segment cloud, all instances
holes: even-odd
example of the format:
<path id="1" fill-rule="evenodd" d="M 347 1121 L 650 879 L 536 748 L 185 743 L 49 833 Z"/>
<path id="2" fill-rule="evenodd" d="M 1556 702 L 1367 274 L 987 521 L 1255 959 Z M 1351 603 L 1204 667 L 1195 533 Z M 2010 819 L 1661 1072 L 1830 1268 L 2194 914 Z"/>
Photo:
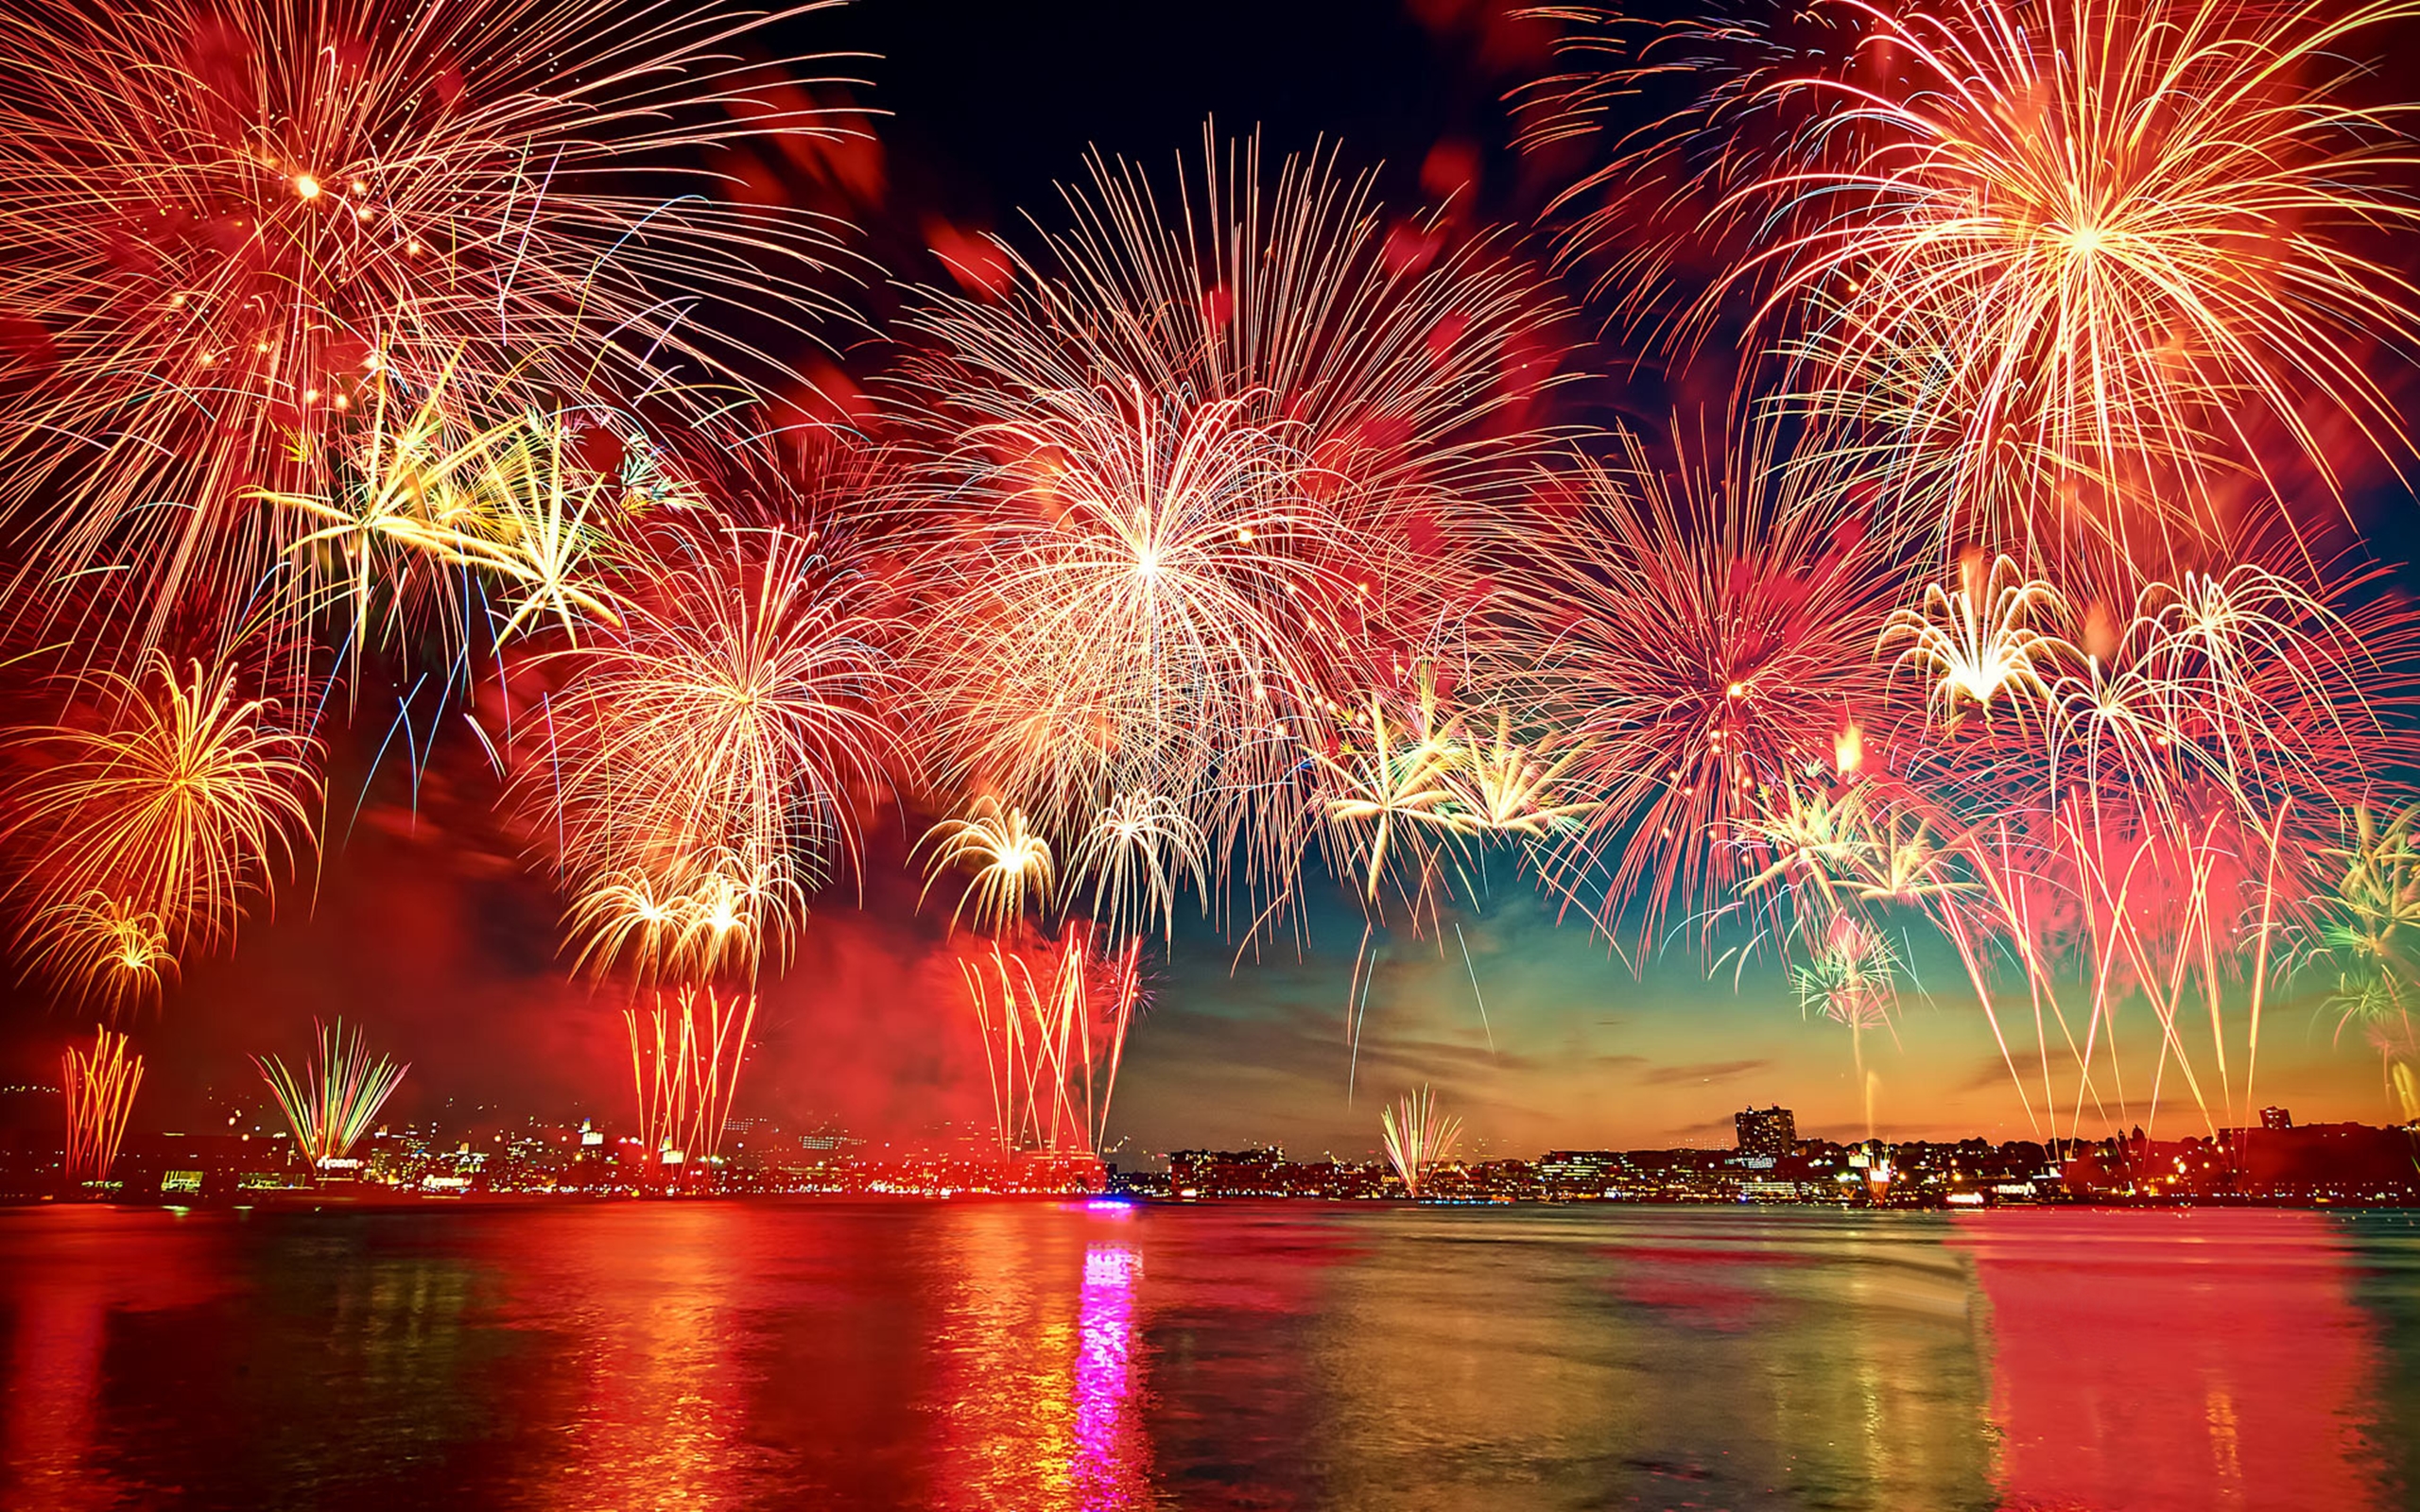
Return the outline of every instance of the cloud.
<path id="1" fill-rule="evenodd" d="M 1773 1063 L 1765 1057 L 1723 1061 L 1692 1063 L 1657 1068 L 1645 1074 L 1639 1080 L 1645 1085 L 1665 1086 L 1694 1082 L 1728 1082 L 1762 1071 Z"/>

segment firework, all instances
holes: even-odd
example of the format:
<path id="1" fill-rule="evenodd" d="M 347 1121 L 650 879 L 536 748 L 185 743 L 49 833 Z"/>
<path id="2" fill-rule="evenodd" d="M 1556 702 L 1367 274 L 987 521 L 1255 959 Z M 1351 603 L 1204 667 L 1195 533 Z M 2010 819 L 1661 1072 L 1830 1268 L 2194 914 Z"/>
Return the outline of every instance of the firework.
<path id="1" fill-rule="evenodd" d="M 1684 454 L 1677 474 L 1656 468 L 1636 437 L 1624 434 L 1619 470 L 1588 464 L 1579 470 L 1570 505 L 1542 530 L 1514 538 L 1530 566 L 1509 583 L 1512 629 L 1526 645 L 1526 702 L 1542 725 L 1568 743 L 1560 780 L 1591 805 L 1560 827 L 1549 871 L 1559 891 L 1582 902 L 1610 935 L 1632 909 L 1646 938 L 1673 907 L 1690 913 L 1720 900 L 1745 876 L 1732 837 L 1757 812 L 1759 793 L 1824 765 L 1847 716 L 1883 702 L 1888 679 L 1873 651 L 1900 589 L 1900 572 L 1886 539 L 1869 534 L 1849 491 L 1819 471 L 1785 466 L 1753 437 L 1716 472 Z"/>
<path id="2" fill-rule="evenodd" d="M 952 915 L 953 928 L 972 904 L 975 928 L 997 932 L 1011 928 L 1022 917 L 1028 900 L 1046 905 L 1056 877 L 1050 844 L 1030 827 L 1022 809 L 1001 807 L 995 799 L 978 799 L 968 816 L 938 823 L 924 839 L 932 847 L 925 894 L 944 872 L 965 867 L 972 874 Z"/>
<path id="3" fill-rule="evenodd" d="M 2061 607 L 2054 590 L 2040 578 L 2021 580 L 2013 560 L 2000 557 L 1983 576 L 1979 558 L 1971 556 L 1962 564 L 1962 586 L 1952 591 L 1927 583 L 1922 610 L 1900 610 L 1884 627 L 1883 645 L 1905 640 L 1895 666 L 1911 666 L 1927 683 L 1929 696 L 1953 713 L 1972 704 L 1989 717 L 1994 697 L 2024 693 L 2045 695 L 2041 667 L 2059 649 L 2033 623 L 2041 614 L 2057 612 Z"/>
<path id="4" fill-rule="evenodd" d="M 667 1179 L 677 1180 L 677 1168 L 694 1161 L 716 1162 L 744 1064 L 756 1006 L 754 994 L 719 995 L 711 988 L 681 988 L 668 1007 L 661 991 L 644 1018 L 636 1007 L 626 1010 L 641 1145 Z"/>
<path id="5" fill-rule="evenodd" d="M 717 856 L 695 871 L 661 880 L 639 868 L 606 874 L 593 882 L 575 901 L 566 919 L 567 931 L 577 947 L 573 970 L 594 969 L 599 975 L 625 965 L 637 986 L 664 980 L 706 981 L 727 972 L 753 979 L 761 966 L 761 930 L 767 918 L 785 919 L 804 906 L 792 885 L 784 896 L 768 896 L 775 884 L 728 854 Z"/>
<path id="6" fill-rule="evenodd" d="M 139 679 L 95 671 L 77 681 L 85 723 L 17 729 L 9 738 L 34 767 L 11 785 L 9 837 L 28 862 L 18 890 L 68 901 L 71 912 L 97 895 L 116 921 L 178 952 L 207 951 L 231 939 L 249 895 L 270 898 L 274 870 L 309 841 L 320 780 L 311 761 L 316 743 L 280 725 L 271 700 L 242 697 L 233 667 L 174 662 L 155 653 Z M 36 932 L 46 915 L 35 909 Z M 101 915 L 78 922 L 98 926 Z"/>
<path id="7" fill-rule="evenodd" d="M 314 1025 L 317 1041 L 314 1055 L 299 1077 L 275 1056 L 253 1061 L 288 1121 L 298 1149 L 314 1174 L 324 1173 L 347 1157 L 366 1132 L 410 1068 L 388 1058 L 370 1059 L 364 1032 L 357 1028 L 348 1040 L 339 1018 L 333 1025 Z"/>
<path id="8" fill-rule="evenodd" d="M 1068 868 L 1068 896 L 1072 899 L 1084 877 L 1092 880 L 1091 913 L 1114 938 L 1145 932 L 1156 917 L 1165 939 L 1172 937 L 1177 885 L 1189 879 L 1198 893 L 1205 889 L 1204 840 L 1198 826 L 1170 801 L 1152 794 L 1120 794 L 1103 808 L 1071 857 Z"/>
<path id="9" fill-rule="evenodd" d="M 449 388 L 450 371 L 415 406 L 404 406 L 390 389 L 378 390 L 331 468 L 333 490 L 325 493 L 261 492 L 256 496 L 301 527 L 290 547 L 297 594 L 309 613 L 331 611 L 342 620 L 354 659 L 409 626 L 423 602 L 432 606 L 441 637 L 459 647 L 471 639 L 460 567 L 471 569 L 496 586 L 490 646 L 551 621 L 576 641 L 583 625 L 618 626 L 618 596 L 607 580 L 620 543 L 611 526 L 657 507 L 691 507 L 678 478 L 666 473 L 646 434 L 628 419 L 599 410 L 520 413 L 493 423 L 475 424 Z M 593 450 L 615 458 L 610 468 L 592 465 L 579 454 L 600 436 L 611 442 Z"/>
<path id="10" fill-rule="evenodd" d="M 726 960 L 752 973 L 762 951 L 784 952 L 812 889 L 858 860 L 860 807 L 879 786 L 896 747 L 884 715 L 892 688 L 887 621 L 870 607 L 875 588 L 820 528 L 665 521 L 653 529 L 645 583 L 631 583 L 620 627 L 542 659 L 563 687 L 546 699 L 520 784 L 534 828 L 556 838 L 558 866 L 580 898 L 571 916 L 580 960 L 602 971 L 628 954 L 646 975 L 675 966 L 703 976 Z"/>
<path id="11" fill-rule="evenodd" d="M 1650 130 L 1659 143 L 1702 132 L 1737 139 L 1743 114 L 1762 115 L 1709 218 L 1758 243 L 1715 287 L 1752 286 L 1803 364 L 1802 393 L 1831 414 L 1876 421 L 1896 436 L 1914 504 L 1953 533 L 2008 541 L 2137 540 L 2136 515 L 2205 535 L 2225 524 L 2238 473 L 2250 470 L 2284 498 L 2304 470 L 2329 491 L 2342 488 L 2325 431 L 2341 427 L 2391 455 L 2404 447 L 2404 426 L 2369 359 L 2381 347 L 2410 342 L 2418 308 L 2406 277 L 2379 258 L 2388 237 L 2413 225 L 2405 105 L 2361 105 L 2358 54 L 2416 13 L 2405 0 L 2341 8 L 2304 3 L 2244 7 L 2193 0 L 1969 0 L 1905 12 L 1846 1 L 1818 8 L 1831 41 L 1789 60 L 1751 41 L 1735 67 L 1713 69 L 1703 102 Z M 1720 20 L 1676 29 L 1707 40 L 1756 31 Z"/>
<path id="12" fill-rule="evenodd" d="M 1138 170 L 1094 161 L 1091 189 L 1068 194 L 1075 225 L 1033 259 L 1004 246 L 1011 279 L 995 301 L 934 295 L 909 323 L 925 340 L 907 371 L 929 548 L 920 574 L 937 607 L 917 653 L 942 720 L 941 776 L 1020 810 L 1060 854 L 1071 854 L 1121 795 L 1147 795 L 1199 831 L 1214 862 L 1281 896 L 1290 887 L 1305 825 L 1297 774 L 1339 692 L 1368 687 L 1371 668 L 1404 677 L 1418 647 L 1467 610 L 1469 585 L 1443 533 L 1457 517 L 1512 500 L 1540 439 L 1522 416 L 1551 364 L 1549 301 L 1482 242 L 1448 250 L 1433 227 L 1433 254 L 1407 262 L 1382 225 L 1366 180 L 1343 180 L 1330 157 L 1290 161 L 1266 189 L 1256 148 L 1212 154 L 1201 183 L 1186 182 L 1174 215 Z"/>
<path id="13" fill-rule="evenodd" d="M 1101 953 L 1092 931 L 1074 925 L 1037 959 L 994 943 L 983 956 L 960 958 L 959 963 L 985 1050 L 999 1148 L 1004 1159 L 1023 1149 L 1092 1157 L 1102 1145 L 1126 1037 L 1140 1005 L 1140 940 Z"/>
<path id="14" fill-rule="evenodd" d="M 1453 778 L 1464 753 L 1458 722 L 1442 721 L 1432 683 L 1424 676 L 1414 713 L 1391 725 L 1385 702 L 1374 695 L 1334 743 L 1336 753 L 1315 752 L 1326 820 L 1343 838 L 1351 864 L 1364 875 L 1364 905 L 1376 905 L 1391 866 L 1409 878 L 1398 877 L 1398 888 L 1416 918 L 1434 908 L 1442 861 L 1481 825 Z"/>
<path id="15" fill-rule="evenodd" d="M 2347 842 L 2330 854 L 2342 868 L 2327 904 L 2322 938 L 2339 970 L 2334 1002 L 2348 1021 L 2402 1014 L 2413 978 L 2414 949 L 2420 946 L 2420 847 L 2414 840 L 2415 827 L 2420 827 L 2420 809 L 2403 811 L 2381 822 L 2376 811 L 2364 805 L 2347 816 Z"/>
<path id="16" fill-rule="evenodd" d="M 1896 1001 L 1896 980 L 1900 966 L 1896 952 L 1873 928 L 1849 913 L 1833 914 L 1808 962 L 1795 970 L 1794 982 L 1803 1012 L 1817 1013 L 1850 1029 L 1857 1079 L 1864 1096 L 1868 1139 L 1873 1137 L 1872 1080 L 1862 1051 L 1863 1035 L 1870 1029 L 1889 1027 Z"/>
<path id="17" fill-rule="evenodd" d="M 1987 994 L 1979 946 L 1999 941 L 2024 971 L 2048 1103 L 2050 1025 L 2079 1062 L 2074 1113 L 2125 1092 L 2116 1056 L 2118 1008 L 2135 1001 L 2151 1009 L 2158 1043 L 2151 1096 L 2180 1081 L 2210 1125 L 2249 1113 L 2266 1003 L 2290 937 L 2309 932 L 2324 902 L 2328 826 L 2347 797 L 2398 792 L 2401 738 L 2384 716 L 2409 700 L 2401 673 L 2378 675 L 2409 641 L 2409 611 L 2385 603 L 2339 611 L 2346 583 L 2307 589 L 2256 560 L 2140 586 L 2126 619 L 2071 609 L 2066 596 L 2012 570 L 1998 574 L 2004 603 L 2028 607 L 2001 616 L 2005 637 L 2025 642 L 2005 693 L 2024 719 L 1964 721 L 1965 703 L 1927 693 L 1930 745 L 1905 768 L 1920 783 L 1892 787 L 1894 807 L 1926 815 L 1924 867 L 1962 880 L 1927 905 L 1958 941 L 1979 997 Z M 2197 1047 L 2186 1038 L 2192 1015 L 2207 1018 L 2208 1039 Z M 2241 1005 L 2240 1035 L 2226 1026 L 2230 999 Z"/>
<path id="18" fill-rule="evenodd" d="M 377 0 L 333 8 L 285 0 L 145 0 L 102 9 L 40 0 L 0 22 L 10 55 L 44 60 L 0 84 L 0 175 L 16 188 L 0 213 L 0 315 L 10 326 L 11 412 L 0 435 L 0 501 L 28 536 L 19 603 L 83 572 L 110 573 L 154 639 L 181 601 L 240 603 L 304 529 L 299 517 L 247 505 L 250 490 L 311 495 L 321 448 L 343 445 L 365 406 L 450 387 L 493 399 L 504 413 L 565 395 L 641 397 L 705 416 L 728 404 L 732 344 L 693 318 L 700 300 L 795 322 L 821 302 L 804 286 L 831 244 L 815 217 L 733 205 L 692 153 L 761 136 L 845 129 L 734 48 L 766 15 L 723 8 L 488 0 L 439 7 Z"/>
<path id="19" fill-rule="evenodd" d="M 1596 808 L 1595 802 L 1576 795 L 1565 774 L 1581 754 L 1578 748 L 1550 734 L 1534 746 L 1514 739 L 1510 710 L 1497 710 L 1492 736 L 1467 735 L 1455 769 L 1471 825 L 1488 833 L 1539 842 L 1573 829 Z"/>
<path id="20" fill-rule="evenodd" d="M 1554 50 L 1571 67 L 1516 89 L 1523 149 L 1565 155 L 1602 143 L 1604 159 L 1557 193 L 1552 209 L 1574 213 L 1559 235 L 1565 257 L 1596 264 L 1591 297 L 1606 301 L 1615 322 L 1646 336 L 1692 335 L 1702 327 L 1706 310 L 1673 311 L 1668 299 L 1677 270 L 1695 264 L 1720 206 L 1772 167 L 1807 116 L 1804 93 L 1790 86 L 1814 59 L 1852 52 L 1865 18 L 1846 5 L 1775 7 L 1749 0 L 1664 20 L 1586 6 L 1559 6 L 1537 12 L 1563 25 Z"/>
<path id="21" fill-rule="evenodd" d="M 1461 1138 L 1461 1119 L 1442 1114 L 1436 1107 L 1430 1091 L 1426 1086 L 1402 1098 L 1397 1106 L 1381 1110 L 1382 1142 L 1390 1162 L 1403 1185 L 1407 1196 L 1416 1200 L 1434 1168 L 1451 1159 Z"/>
<path id="22" fill-rule="evenodd" d="M 117 1156 L 144 1069 L 142 1056 L 132 1053 L 128 1036 L 104 1028 L 97 1030 L 94 1048 L 88 1056 L 70 1046 L 63 1054 L 61 1067 L 62 1091 L 65 1108 L 65 1177 L 71 1186 L 105 1182 Z"/>
<path id="23" fill-rule="evenodd" d="M 154 913 L 133 910 L 96 890 L 72 902 L 44 909 L 34 918 L 25 934 L 27 970 L 49 977 L 112 1017 L 131 1013 L 158 1001 L 164 980 L 177 974 L 177 962 L 164 930 Z"/>

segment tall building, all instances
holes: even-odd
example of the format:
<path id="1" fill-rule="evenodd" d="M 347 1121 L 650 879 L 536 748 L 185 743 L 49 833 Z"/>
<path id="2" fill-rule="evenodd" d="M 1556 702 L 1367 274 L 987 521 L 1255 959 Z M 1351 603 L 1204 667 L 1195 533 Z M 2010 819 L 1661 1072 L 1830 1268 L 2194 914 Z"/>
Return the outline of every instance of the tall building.
<path id="1" fill-rule="evenodd" d="M 2293 1123 L 2290 1111 L 2284 1108 L 2273 1106 L 2263 1108 L 2261 1114 L 2261 1125 L 2265 1130 L 2281 1131 L 2293 1129 Z"/>
<path id="2" fill-rule="evenodd" d="M 1748 1108 L 1735 1115 L 1738 1153 L 1744 1157 L 1777 1160 L 1792 1155 L 1795 1143 L 1794 1112 L 1774 1106 L 1763 1110 Z"/>

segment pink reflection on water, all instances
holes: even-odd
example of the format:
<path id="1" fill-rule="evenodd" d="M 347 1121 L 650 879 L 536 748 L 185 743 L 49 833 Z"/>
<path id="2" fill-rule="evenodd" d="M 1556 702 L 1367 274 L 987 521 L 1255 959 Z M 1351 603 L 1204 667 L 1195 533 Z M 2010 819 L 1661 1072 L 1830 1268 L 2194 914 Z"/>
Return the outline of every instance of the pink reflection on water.
<path id="1" fill-rule="evenodd" d="M 2014 1508 L 2123 1507 L 2143 1512 L 2325 1508 L 2339 1512 L 2389 1505 L 2368 1415 L 2377 1386 L 2378 1350 L 2371 1321 L 2349 1295 L 2347 1261 L 2332 1219 L 2314 1212 L 2105 1212 L 1961 1214 L 1953 1245 L 1970 1251 L 1991 1312 L 1991 1418 L 1999 1435 L 1997 1468 L 2004 1505 Z"/>
<path id="2" fill-rule="evenodd" d="M 1093 1244 L 1086 1249 L 1080 1307 L 1079 1351 L 1075 1374 L 1077 1461 L 1075 1480 L 1080 1504 L 1087 1509 L 1126 1506 L 1137 1501 L 1143 1484 L 1141 1436 L 1133 1418 L 1134 1283 L 1142 1269 L 1142 1256 L 1129 1245 Z"/>
<path id="3" fill-rule="evenodd" d="M 1128 1213 L 1089 1215 L 1081 1228 L 1033 1224 L 1029 1210 L 977 1206 L 953 1213 L 937 1247 L 947 1276 L 935 1420 L 935 1505 L 1036 1512 L 1108 1512 L 1150 1504 L 1150 1452 L 1140 1402 L 1136 1287 L 1142 1272 L 1140 1249 L 1124 1238 L 1096 1238 L 1095 1216 L 1125 1228 Z"/>

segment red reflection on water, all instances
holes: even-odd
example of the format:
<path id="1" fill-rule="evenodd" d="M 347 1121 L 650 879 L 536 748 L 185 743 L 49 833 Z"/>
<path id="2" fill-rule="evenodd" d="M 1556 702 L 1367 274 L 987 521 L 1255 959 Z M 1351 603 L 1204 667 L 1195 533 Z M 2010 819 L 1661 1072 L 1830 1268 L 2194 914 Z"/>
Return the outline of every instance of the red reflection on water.
<path id="1" fill-rule="evenodd" d="M 94 1452 L 99 1436 L 112 1321 L 123 1314 L 195 1306 L 213 1300 L 222 1289 L 212 1277 L 217 1247 L 209 1236 L 187 1232 L 166 1211 L 130 1217 L 99 1207 L 34 1210 L 9 1215 L 12 1223 L 40 1229 L 45 1248 L 11 1280 L 29 1291 L 38 1286 L 40 1299 L 14 1309 L 5 1412 L 0 1412 L 0 1486 L 9 1492 L 4 1504 L 68 1508 L 123 1505 L 130 1493 Z M 128 1228 L 141 1224 L 152 1247 L 147 1254 L 125 1243 Z"/>
<path id="2" fill-rule="evenodd" d="M 18 1322 L 10 1356 L 5 1438 L 9 1483 L 26 1491 L 39 1491 L 48 1504 L 63 1506 L 102 1505 L 116 1500 L 113 1486 L 87 1480 L 85 1473 L 95 1435 L 107 1299 L 97 1287 L 67 1287 L 53 1292 L 43 1307 L 28 1310 Z"/>
<path id="3" fill-rule="evenodd" d="M 1599 1247 L 1599 1252 L 1622 1263 L 1613 1278 L 1614 1288 L 1626 1303 L 1652 1309 L 1677 1321 L 1720 1332 L 1740 1334 L 1766 1323 L 1774 1302 L 1771 1295 L 1757 1285 L 1728 1278 L 1761 1279 L 1777 1267 L 1805 1264 L 1805 1258 L 1766 1249 L 1737 1250 L 1710 1246 L 1641 1244 Z"/>
<path id="4" fill-rule="evenodd" d="M 2355 1509 L 2383 1505 L 2375 1447 L 2361 1428 L 2379 1363 L 2371 1323 L 2348 1294 L 2346 1261 L 2330 1218 L 2312 1212 L 1963 1213 L 1953 1245 L 1970 1251 L 1991 1311 L 1992 1420 L 2000 1433 L 1997 1471 L 2005 1504 L 2013 1508 L 2244 1509 Z"/>
<path id="5" fill-rule="evenodd" d="M 560 1507 L 731 1506 L 748 1479 L 746 1392 L 750 1372 L 733 1347 L 733 1321 L 758 1270 L 741 1247 L 747 1214 L 727 1204 L 663 1203 L 639 1210 L 612 1235 L 620 1243 L 581 1243 L 556 1258 L 558 1295 L 587 1301 L 578 1359 L 585 1379 L 563 1429 L 570 1449 L 551 1481 L 548 1504 Z"/>

